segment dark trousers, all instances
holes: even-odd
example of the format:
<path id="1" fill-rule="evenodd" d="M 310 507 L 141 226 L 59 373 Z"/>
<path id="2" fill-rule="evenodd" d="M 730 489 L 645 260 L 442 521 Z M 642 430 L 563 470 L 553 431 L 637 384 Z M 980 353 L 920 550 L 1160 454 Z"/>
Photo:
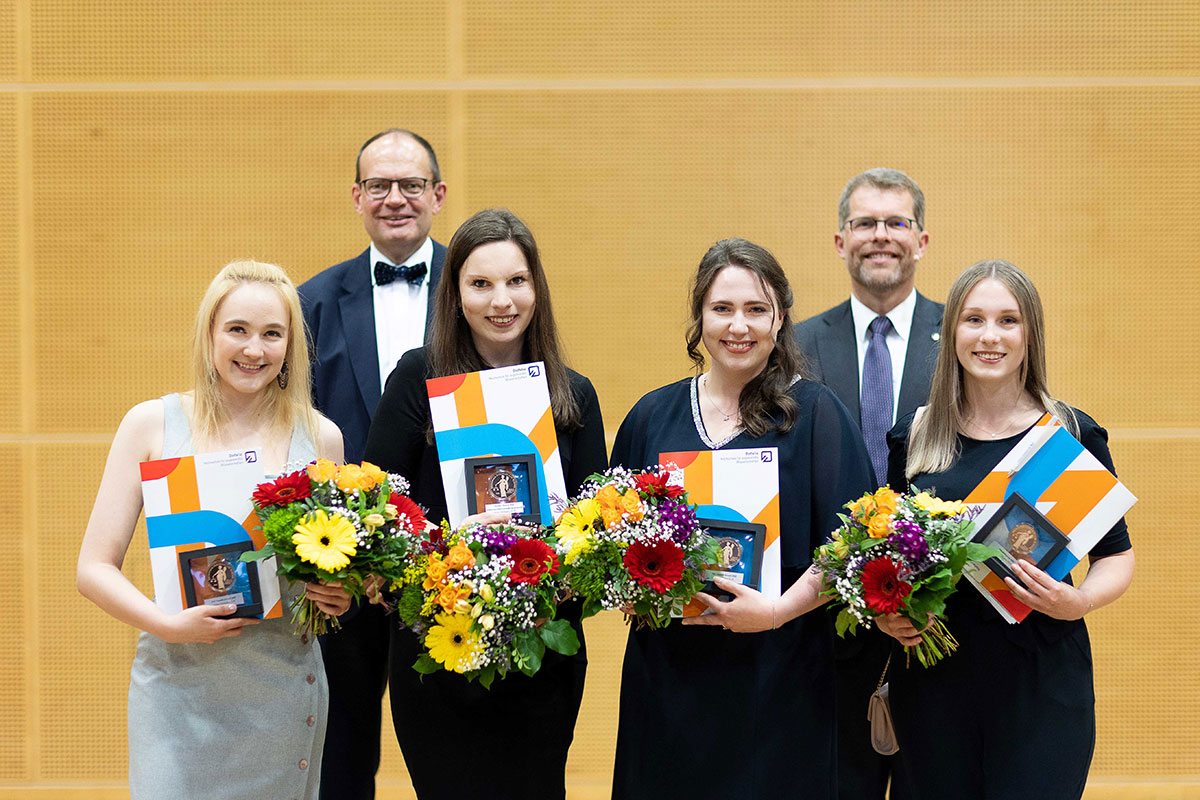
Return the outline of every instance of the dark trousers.
<path id="1" fill-rule="evenodd" d="M 835 641 L 838 742 L 838 800 L 908 800 L 907 782 L 897 774 L 902 769 L 899 754 L 883 757 L 871 747 L 867 711 L 870 696 L 875 690 L 887 659 L 892 639 L 877 631 L 860 629 L 858 635 Z M 894 659 L 888 673 L 903 668 L 903 659 Z M 890 777 L 892 784 L 890 796 L 886 794 Z"/>
<path id="2" fill-rule="evenodd" d="M 372 800 L 375 796 L 375 778 L 380 762 L 381 706 L 389 675 L 390 630 L 396 623 L 394 617 L 387 616 L 381 607 L 363 602 L 342 618 L 342 630 L 319 637 L 329 686 L 329 716 L 322 763 L 320 794 L 321 800 Z"/>

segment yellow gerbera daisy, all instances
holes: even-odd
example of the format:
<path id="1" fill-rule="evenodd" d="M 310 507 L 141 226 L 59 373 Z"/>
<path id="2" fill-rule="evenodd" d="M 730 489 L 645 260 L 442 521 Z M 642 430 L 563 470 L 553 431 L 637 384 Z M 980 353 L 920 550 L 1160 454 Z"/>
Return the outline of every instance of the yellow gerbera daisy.
<path id="1" fill-rule="evenodd" d="M 328 515 L 324 510 L 317 510 L 305 516 L 296 527 L 292 540 L 296 547 L 297 556 L 302 560 L 328 572 L 336 572 L 350 563 L 349 557 L 356 553 L 355 527 L 345 518 L 338 515 Z"/>
<path id="2" fill-rule="evenodd" d="M 426 635 L 425 644 L 428 649 L 430 657 L 447 669 L 459 673 L 463 673 L 469 671 L 482 646 L 478 635 L 471 631 L 471 620 L 469 616 L 458 614 L 438 614 L 435 618 L 436 624 L 430 628 Z"/>
<path id="3" fill-rule="evenodd" d="M 594 499 L 585 499 L 566 511 L 559 519 L 555 529 L 556 535 L 560 542 L 566 544 L 568 548 L 563 560 L 570 565 L 580 554 L 591 550 L 590 538 L 595 529 L 595 524 L 601 513 L 599 502 Z"/>

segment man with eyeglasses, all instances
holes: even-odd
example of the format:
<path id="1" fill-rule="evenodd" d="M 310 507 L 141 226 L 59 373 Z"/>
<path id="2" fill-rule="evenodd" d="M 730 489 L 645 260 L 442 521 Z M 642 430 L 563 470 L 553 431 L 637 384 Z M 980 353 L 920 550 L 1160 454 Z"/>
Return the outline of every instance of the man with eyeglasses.
<path id="1" fill-rule="evenodd" d="M 851 299 L 794 326 L 797 341 L 808 358 L 814 377 L 828 385 L 860 423 L 878 483 L 886 482 L 886 434 L 895 422 L 927 401 L 938 346 L 943 307 L 915 291 L 915 268 L 930 240 L 924 225 L 924 196 L 918 185 L 902 171 L 873 168 L 851 179 L 843 190 L 838 206 L 839 228 L 834 237 L 835 249 L 846 265 L 851 281 Z M 838 709 L 839 795 L 844 800 L 884 800 L 890 773 L 894 774 L 891 800 L 909 797 L 902 777 L 894 775 L 900 757 L 878 755 L 871 746 L 866 715 L 868 702 L 886 665 L 890 644 L 878 631 L 863 632 L 854 637 L 836 640 Z"/>
<path id="2" fill-rule="evenodd" d="M 435 152 L 427 140 L 408 130 L 388 129 L 369 138 L 358 153 L 351 198 L 370 239 L 370 246 L 356 257 L 326 269 L 298 287 L 312 343 L 314 405 L 342 429 L 347 463 L 361 461 L 370 422 L 380 399 L 382 387 L 402 354 L 427 342 L 435 290 L 442 268 L 446 248 L 429 237 L 434 216 L 442 209 L 446 194 Z M 375 797 L 374 777 L 379 765 L 382 697 L 387 684 L 390 624 L 379 605 L 356 604 L 341 620 L 343 630 L 321 638 L 330 694 L 329 715 L 321 778 L 321 797 L 353 800 Z"/>

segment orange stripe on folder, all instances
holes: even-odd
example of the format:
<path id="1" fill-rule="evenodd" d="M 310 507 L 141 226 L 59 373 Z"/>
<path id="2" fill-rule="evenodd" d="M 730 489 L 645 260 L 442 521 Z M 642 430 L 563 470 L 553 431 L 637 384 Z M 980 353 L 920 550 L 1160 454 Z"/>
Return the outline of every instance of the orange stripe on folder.
<path id="1" fill-rule="evenodd" d="M 458 425 L 462 428 L 485 424 L 488 422 L 484 404 L 481 381 L 479 373 L 471 373 L 466 375 L 461 386 L 454 392 L 455 404 L 458 416 Z"/>
<path id="2" fill-rule="evenodd" d="M 1052 501 L 1056 504 L 1045 514 L 1061 531 L 1068 533 L 1074 530 L 1079 523 L 1117 483 L 1116 478 L 1105 470 L 1093 471 L 1080 471 L 1065 471 L 1057 480 L 1048 487 L 1039 499 L 1042 502 Z"/>
<path id="3" fill-rule="evenodd" d="M 764 548 L 769 547 L 779 539 L 780 533 L 779 529 L 780 525 L 779 495 L 777 493 L 756 516 L 752 521 L 759 524 L 763 524 L 766 528 L 766 535 L 764 541 Z"/>
<path id="4" fill-rule="evenodd" d="M 558 443 L 554 426 L 554 422 L 551 409 L 547 408 L 528 436 L 537 449 L 544 464 L 558 447 Z"/>
<path id="5" fill-rule="evenodd" d="M 1003 471 L 994 471 L 989 473 L 977 487 L 965 498 L 964 503 L 1002 503 L 1005 499 L 1004 494 L 1009 482 L 1009 475 Z"/>
<path id="6" fill-rule="evenodd" d="M 713 505 L 712 452 L 699 452 L 696 458 L 684 472 L 684 487 L 689 496 L 689 503 Z M 665 454 L 660 454 L 661 460 Z"/>
<path id="7" fill-rule="evenodd" d="M 170 505 L 170 512 L 174 514 L 200 510 L 195 462 L 193 456 L 180 459 L 180 465 L 166 476 Z"/>

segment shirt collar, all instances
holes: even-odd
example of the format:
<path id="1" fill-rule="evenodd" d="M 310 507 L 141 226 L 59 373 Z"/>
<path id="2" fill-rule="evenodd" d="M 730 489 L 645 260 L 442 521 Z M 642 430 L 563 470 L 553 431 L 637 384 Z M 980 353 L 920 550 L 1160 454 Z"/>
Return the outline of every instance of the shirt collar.
<path id="1" fill-rule="evenodd" d="M 377 248 L 373 241 L 370 246 L 369 267 L 372 287 L 376 288 L 374 273 L 374 265 L 380 261 L 397 266 L 406 266 L 419 263 L 425 263 L 427 267 L 426 276 L 422 279 L 422 283 L 414 285 L 418 287 L 428 280 L 428 269 L 432 267 L 433 249 L 432 239 L 427 236 L 421 246 L 401 264 L 395 264 Z"/>
<path id="2" fill-rule="evenodd" d="M 910 332 L 915 309 L 916 293 L 915 287 L 906 298 L 885 315 L 891 323 L 895 332 L 903 342 L 907 342 Z M 857 342 L 867 340 L 869 324 L 879 315 L 869 308 L 852 294 L 850 298 L 851 309 Z"/>

